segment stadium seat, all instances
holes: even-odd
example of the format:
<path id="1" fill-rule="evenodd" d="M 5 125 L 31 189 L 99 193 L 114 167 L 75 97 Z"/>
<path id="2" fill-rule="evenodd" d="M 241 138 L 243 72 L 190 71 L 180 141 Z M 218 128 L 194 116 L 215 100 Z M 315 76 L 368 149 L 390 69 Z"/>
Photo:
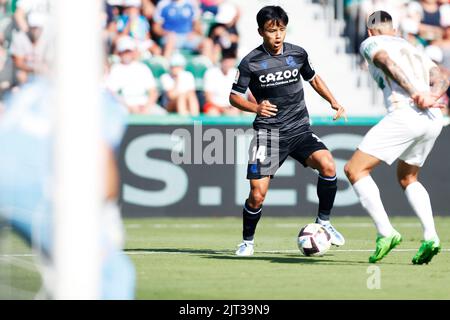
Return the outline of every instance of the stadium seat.
<path id="1" fill-rule="evenodd" d="M 148 66 L 152 72 L 155 79 L 157 83 L 158 89 L 161 89 L 160 77 L 165 73 L 169 73 L 169 64 L 167 60 L 165 58 L 156 56 L 158 57 L 151 57 L 153 58 L 143 60 L 142 62 Z"/>
<path id="2" fill-rule="evenodd" d="M 189 58 L 186 66 L 186 70 L 192 73 L 194 77 L 195 81 L 196 90 L 198 91 L 202 91 L 203 89 L 203 79 L 206 72 L 208 68 L 212 66 L 212 65 L 211 61 L 207 58 L 203 56 L 195 56 L 190 59 Z"/>
<path id="3" fill-rule="evenodd" d="M 215 22 L 215 18 L 214 15 L 210 14 L 205 14 L 201 16 L 202 31 L 204 36 L 207 37 L 209 34 L 211 27 Z"/>

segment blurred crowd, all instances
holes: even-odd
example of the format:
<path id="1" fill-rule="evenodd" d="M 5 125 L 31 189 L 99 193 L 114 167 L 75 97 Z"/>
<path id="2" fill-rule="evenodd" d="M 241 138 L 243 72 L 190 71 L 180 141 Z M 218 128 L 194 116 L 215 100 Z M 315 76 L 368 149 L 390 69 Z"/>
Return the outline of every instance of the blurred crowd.
<path id="1" fill-rule="evenodd" d="M 424 51 L 440 68 L 450 79 L 450 0 L 420 0 L 416 1 L 410 0 L 343 0 L 345 25 L 344 34 L 349 40 L 348 52 L 359 55 L 359 47 L 362 41 L 367 37 L 366 22 L 368 15 L 377 10 L 384 10 L 391 14 L 396 28 L 399 32 L 401 36 L 408 40 L 410 43 Z M 450 108 L 449 100 L 450 94 L 450 89 L 441 100 Z M 445 112 L 448 114 L 448 108 Z"/>
<path id="2" fill-rule="evenodd" d="M 230 106 L 228 96 L 236 74 L 239 34 L 237 26 L 240 16 L 239 0 L 103 0 L 103 36 L 105 52 L 104 84 L 122 103 L 129 113 L 161 115 L 171 113 L 186 115 L 196 115 L 203 113 L 213 115 L 238 115 L 240 111 Z M 0 107 L 3 100 L 37 75 L 48 72 L 54 58 L 49 24 L 53 0 L 0 0 Z M 450 78 L 450 0 L 315 0 L 321 2 L 333 1 L 335 6 L 342 3 L 345 23 L 344 35 L 349 39 L 348 52 L 359 56 L 359 45 L 367 36 L 365 23 L 368 15 L 374 11 L 382 9 L 390 13 L 401 35 L 414 45 L 424 50 Z M 449 104 L 448 96 L 442 99 Z"/>
<path id="3" fill-rule="evenodd" d="M 228 96 L 237 71 L 236 67 L 239 38 L 237 26 L 240 15 L 238 2 L 233 0 L 104 0 L 103 23 L 103 36 L 105 52 L 104 86 L 112 92 L 123 105 L 129 113 L 159 115 L 174 113 L 182 115 L 196 115 L 203 113 L 214 115 L 235 115 L 241 113 L 229 104 Z M 52 43 L 49 24 L 53 5 L 51 0 L 0 0 L 0 101 L 20 90 L 21 86 L 39 75 L 47 73 L 52 64 Z"/>

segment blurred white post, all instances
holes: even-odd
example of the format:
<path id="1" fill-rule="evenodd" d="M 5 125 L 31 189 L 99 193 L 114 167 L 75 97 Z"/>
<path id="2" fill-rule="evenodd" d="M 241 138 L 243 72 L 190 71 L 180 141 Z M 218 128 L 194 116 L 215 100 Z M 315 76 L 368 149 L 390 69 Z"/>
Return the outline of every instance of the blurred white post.
<path id="1" fill-rule="evenodd" d="M 53 0 L 53 12 L 56 24 L 56 102 L 55 159 L 54 163 L 55 173 L 54 193 L 55 207 L 54 230 L 55 286 L 54 299 L 100 299 L 100 261 L 101 257 L 100 246 L 99 218 L 102 204 L 103 187 L 100 140 L 100 102 L 99 87 L 102 64 L 101 13 L 103 0 Z"/>

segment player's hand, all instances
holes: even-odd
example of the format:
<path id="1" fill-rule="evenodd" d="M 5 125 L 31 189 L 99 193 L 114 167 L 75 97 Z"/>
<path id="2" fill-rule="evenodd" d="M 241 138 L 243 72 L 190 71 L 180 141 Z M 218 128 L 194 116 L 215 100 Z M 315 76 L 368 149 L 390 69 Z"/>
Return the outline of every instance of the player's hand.
<path id="1" fill-rule="evenodd" d="M 424 110 L 430 108 L 445 108 L 445 104 L 439 103 L 436 101 L 440 98 L 435 95 L 429 92 L 419 92 L 421 93 L 416 93 L 412 95 L 412 98 L 414 102 L 420 109 Z"/>
<path id="2" fill-rule="evenodd" d="M 339 104 L 337 103 L 333 104 L 331 106 L 335 111 L 336 109 L 336 113 L 333 118 L 334 121 L 338 120 L 340 118 L 344 118 L 346 122 L 347 121 L 348 121 L 345 108 Z"/>
<path id="3" fill-rule="evenodd" d="M 268 100 L 264 100 L 258 105 L 257 110 L 257 114 L 260 116 L 264 117 L 268 117 L 275 116 L 278 110 L 276 105 L 271 104 Z"/>

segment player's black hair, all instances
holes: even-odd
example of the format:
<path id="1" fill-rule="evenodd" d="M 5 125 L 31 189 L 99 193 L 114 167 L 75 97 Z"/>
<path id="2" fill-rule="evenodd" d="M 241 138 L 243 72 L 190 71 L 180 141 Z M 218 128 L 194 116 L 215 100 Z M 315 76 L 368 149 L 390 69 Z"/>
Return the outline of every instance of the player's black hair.
<path id="1" fill-rule="evenodd" d="M 258 13 L 256 19 L 257 19 L 258 27 L 263 30 L 264 24 L 268 21 L 274 21 L 285 26 L 287 26 L 289 19 L 287 14 L 284 10 L 284 9 L 279 6 L 264 6 Z"/>
<path id="2" fill-rule="evenodd" d="M 393 21 L 392 17 L 388 12 L 380 10 L 381 11 L 376 11 L 371 14 L 368 18 L 367 22 L 367 26 L 370 30 L 380 24 L 391 24 L 391 26 Z"/>

